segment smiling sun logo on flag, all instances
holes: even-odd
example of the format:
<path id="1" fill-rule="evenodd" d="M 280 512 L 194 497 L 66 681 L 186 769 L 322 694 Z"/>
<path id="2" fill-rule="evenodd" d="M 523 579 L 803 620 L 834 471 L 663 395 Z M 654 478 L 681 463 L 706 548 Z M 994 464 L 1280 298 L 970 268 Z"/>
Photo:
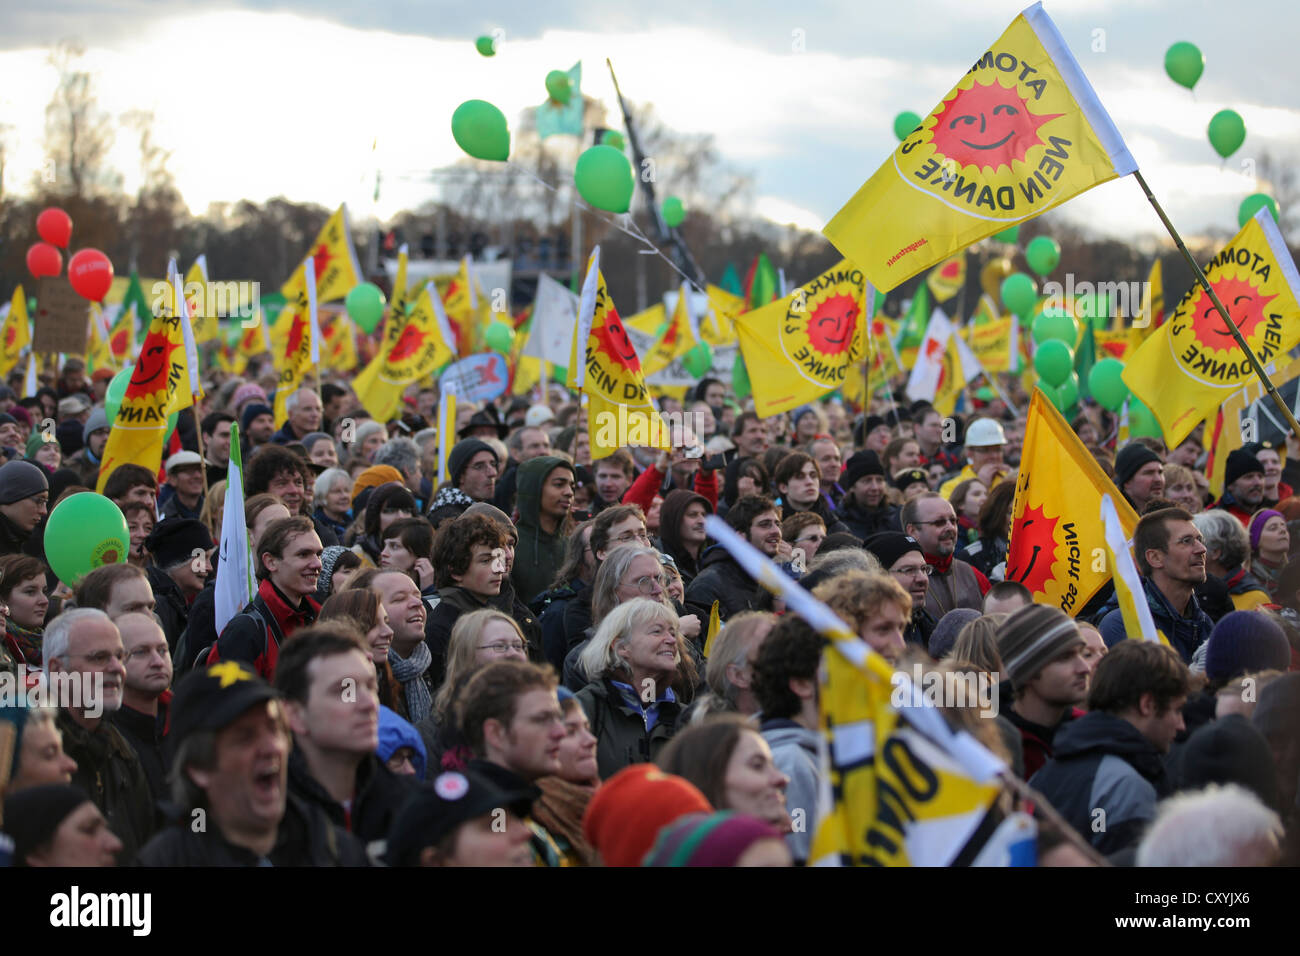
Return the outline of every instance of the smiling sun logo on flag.
<path id="1" fill-rule="evenodd" d="M 936 122 L 929 128 L 937 156 L 950 160 L 962 167 L 976 167 L 983 170 L 1010 168 L 1013 161 L 1024 161 L 1030 147 L 1043 145 L 1038 130 L 1062 113 L 1033 114 L 1027 99 L 1019 94 L 1014 86 L 1006 87 L 996 78 L 988 83 L 973 82 L 969 87 L 958 87 L 951 98 L 944 101 L 936 111 Z"/>
<path id="2" fill-rule="evenodd" d="M 785 306 L 778 328 L 778 337 L 782 352 L 806 380 L 828 388 L 835 388 L 843 383 L 846 366 L 860 362 L 865 354 L 865 325 L 862 305 L 865 283 L 862 271 L 844 261 L 780 301 Z"/>
<path id="3" fill-rule="evenodd" d="M 1181 309 L 1179 318 L 1188 320 L 1176 323 L 1171 342 L 1175 353 L 1184 351 L 1190 339 L 1194 339 L 1204 351 L 1236 351 L 1236 341 L 1205 290 L 1200 290 L 1191 308 L 1184 313 Z M 1266 294 L 1247 279 L 1230 276 L 1213 283 L 1213 287 L 1246 341 L 1257 351 L 1259 344 L 1253 341 L 1260 324 L 1265 320 L 1265 308 L 1278 296 Z"/>
<path id="4" fill-rule="evenodd" d="M 1022 584 L 1034 594 L 1044 591 L 1048 582 L 1052 580 L 1057 551 L 1056 529 L 1060 521 L 1055 517 L 1047 517 L 1042 504 L 1028 509 L 1013 526 L 1012 536 L 1016 547 L 1008 551 L 1007 558 L 1006 580 L 1013 580 Z"/>

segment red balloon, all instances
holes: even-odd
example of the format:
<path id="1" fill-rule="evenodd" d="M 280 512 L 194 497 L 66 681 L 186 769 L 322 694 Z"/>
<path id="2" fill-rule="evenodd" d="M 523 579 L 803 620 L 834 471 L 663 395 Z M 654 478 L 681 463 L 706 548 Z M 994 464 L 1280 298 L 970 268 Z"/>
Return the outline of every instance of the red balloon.
<path id="1" fill-rule="evenodd" d="M 100 251 L 95 249 L 84 249 L 73 255 L 69 261 L 68 278 L 74 289 L 79 295 L 93 302 L 101 302 L 108 292 L 114 277 L 114 271 L 110 259 Z"/>
<path id="2" fill-rule="evenodd" d="M 58 249 L 45 242 L 39 242 L 32 245 L 27 252 L 26 259 L 27 266 L 32 275 L 37 279 L 47 276 L 57 276 L 62 272 L 63 262 L 62 256 Z"/>
<path id="3" fill-rule="evenodd" d="M 54 207 L 43 210 L 36 220 L 38 232 L 42 239 L 60 248 L 66 249 L 69 245 L 72 228 L 72 220 L 64 210 Z"/>

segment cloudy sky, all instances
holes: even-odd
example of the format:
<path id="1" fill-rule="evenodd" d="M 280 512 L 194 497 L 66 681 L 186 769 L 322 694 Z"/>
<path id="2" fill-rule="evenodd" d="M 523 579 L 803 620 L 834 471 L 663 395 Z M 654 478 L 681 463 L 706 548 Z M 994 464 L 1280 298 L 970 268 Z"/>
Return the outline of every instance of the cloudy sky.
<path id="1" fill-rule="evenodd" d="M 42 162 L 43 115 L 56 79 L 45 59 L 50 46 L 65 36 L 84 41 L 102 107 L 115 116 L 135 108 L 154 111 L 158 139 L 174 152 L 170 166 L 191 209 L 201 213 L 213 201 L 277 196 L 332 205 L 347 200 L 355 220 L 382 219 L 437 195 L 427 173 L 462 157 L 450 135 L 450 114 L 464 98 L 490 99 L 514 122 L 521 110 L 544 99 L 544 74 L 583 61 L 585 92 L 616 106 L 604 58 L 612 59 L 627 97 L 654 105 L 663 122 L 686 133 L 713 132 L 725 160 L 754 174 L 760 214 L 818 230 L 895 147 L 891 120 L 901 109 L 925 114 L 1024 7 L 1010 0 L 917 0 L 901 3 L 824 0 L 703 3 L 695 0 L 450 3 L 415 0 L 171 0 L 6 0 L 5 28 L 0 37 L 0 123 L 11 126 L 6 188 L 22 189 Z M 1157 194 L 1182 230 L 1235 227 L 1239 199 L 1261 188 L 1248 163 L 1266 151 L 1295 163 L 1300 157 L 1300 66 L 1294 50 L 1300 12 L 1287 2 L 1171 0 L 1052 0 L 1046 4 Z M 1063 214 L 1100 232 L 1127 238 L 1154 234 L 1161 228 L 1134 181 L 1103 185 L 1070 204 Z M 1164 49 L 1177 40 L 1194 41 L 1206 55 L 1206 70 L 1193 95 L 1166 79 Z M 1249 133 L 1239 153 L 1222 165 L 1204 133 L 1211 115 L 1226 107 L 1239 111 Z M 121 130 L 111 159 L 132 187 L 138 157 L 133 135 Z M 473 37 L 501 30 L 500 53 L 488 60 L 475 53 Z M 375 171 L 383 173 L 380 202 L 372 202 Z"/>

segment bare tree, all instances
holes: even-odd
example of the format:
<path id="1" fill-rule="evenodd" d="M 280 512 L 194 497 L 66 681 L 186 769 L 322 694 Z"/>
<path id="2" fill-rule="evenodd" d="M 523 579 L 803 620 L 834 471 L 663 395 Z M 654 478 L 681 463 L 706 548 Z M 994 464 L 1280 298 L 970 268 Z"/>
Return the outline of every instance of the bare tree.
<path id="1" fill-rule="evenodd" d="M 45 150 L 54 170 L 57 192 L 77 197 L 120 187 L 120 179 L 103 165 L 115 137 L 109 116 L 98 106 L 90 73 L 76 68 L 77 62 L 84 53 L 84 47 L 72 40 L 63 40 L 51 53 L 47 61 L 59 71 L 59 80 L 52 98 L 46 109 Z M 38 183 L 38 192 L 44 184 Z"/>

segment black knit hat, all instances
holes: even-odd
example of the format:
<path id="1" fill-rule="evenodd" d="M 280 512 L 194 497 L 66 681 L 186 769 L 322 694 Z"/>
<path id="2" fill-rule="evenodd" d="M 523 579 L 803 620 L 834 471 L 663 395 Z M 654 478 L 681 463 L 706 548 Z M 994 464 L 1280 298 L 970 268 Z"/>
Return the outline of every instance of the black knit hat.
<path id="1" fill-rule="evenodd" d="M 172 568 L 191 560 L 195 550 L 210 551 L 214 546 L 208 527 L 197 519 L 183 518 L 173 516 L 165 519 L 158 524 L 145 540 L 145 548 L 152 556 L 156 566 L 164 570 Z"/>
<path id="2" fill-rule="evenodd" d="M 468 438 L 455 443 L 448 457 L 448 472 L 450 480 L 452 486 L 457 486 L 462 475 L 472 458 L 480 452 L 487 451 L 496 456 L 496 452 L 490 444 L 478 438 Z"/>
<path id="3" fill-rule="evenodd" d="M 1133 442 L 1120 449 L 1115 459 L 1115 484 L 1122 490 L 1124 485 L 1143 467 L 1150 462 L 1161 462 L 1160 458 L 1149 448 L 1139 442 Z"/>
<path id="4" fill-rule="evenodd" d="M 854 453 L 847 461 L 845 473 L 842 486 L 849 490 L 860 479 L 867 476 L 877 475 L 884 476 L 883 466 L 876 452 L 869 450 L 863 450 Z"/>
<path id="5" fill-rule="evenodd" d="M 901 491 L 916 483 L 922 483 L 929 487 L 927 472 L 920 468 L 911 468 L 899 472 L 894 475 L 891 481 L 894 487 Z"/>
<path id="6" fill-rule="evenodd" d="M 1206 724 L 1192 733 L 1175 757 L 1173 774 L 1176 790 L 1199 789 L 1209 784 L 1239 784 L 1251 790 L 1271 809 L 1278 810 L 1277 775 L 1272 751 L 1265 736 L 1240 714 L 1230 714 Z"/>
<path id="7" fill-rule="evenodd" d="M 942 616 L 931 633 L 928 644 L 928 652 L 933 659 L 939 660 L 948 655 L 965 625 L 981 616 L 981 612 L 973 608 L 959 607 L 951 610 Z"/>
<path id="8" fill-rule="evenodd" d="M 44 471 L 38 466 L 28 461 L 14 460 L 0 466 L 0 505 L 12 504 L 48 491 L 49 485 Z"/>
<path id="9" fill-rule="evenodd" d="M 1266 614 L 1261 612 L 1240 610 L 1229 612 L 1216 623 L 1207 641 L 1205 660 L 1205 673 L 1213 681 L 1223 681 L 1254 671 L 1275 669 L 1287 670 L 1291 657 L 1291 648 L 1282 627 Z"/>
<path id="10" fill-rule="evenodd" d="M 181 680 L 175 691 L 171 706 L 171 721 L 167 739 L 167 746 L 173 758 L 180 745 L 188 735 L 196 731 L 215 731 L 223 729 L 256 704 L 279 697 L 278 692 L 243 662 L 228 660 L 191 672 Z"/>
<path id="11" fill-rule="evenodd" d="M 416 866 L 423 850 L 434 846 L 464 823 L 492 813 L 499 808 L 507 808 L 520 817 L 527 815 L 539 793 L 535 788 L 525 787 L 515 790 L 504 790 L 491 779 L 468 768 L 439 774 L 430 785 L 414 788 L 395 817 L 387 840 L 386 859 L 390 866 Z"/>
<path id="12" fill-rule="evenodd" d="M 26 857 L 50 841 L 59 827 L 73 811 L 91 800 L 81 787 L 63 784 L 47 784 L 21 789 L 7 796 L 4 801 L 4 815 L 5 831 L 14 841 L 13 860 L 19 865 L 26 865 Z"/>
<path id="13" fill-rule="evenodd" d="M 1243 447 L 1232 451 L 1227 457 L 1224 479 L 1224 486 L 1229 487 L 1236 481 L 1246 475 L 1253 473 L 1263 474 L 1264 470 L 1262 465 L 1253 453 L 1246 451 Z"/>
<path id="14" fill-rule="evenodd" d="M 1069 647 L 1084 642 L 1074 621 L 1057 608 L 1039 604 L 1032 604 L 1013 611 L 997 631 L 997 648 L 1008 676 L 1017 690 L 1036 675 L 1045 666 Z"/>
<path id="15" fill-rule="evenodd" d="M 913 551 L 923 555 L 923 549 L 916 539 L 900 532 L 889 531 L 876 534 L 866 539 L 864 548 L 876 556 L 885 570 L 890 569 L 904 554 Z"/>

